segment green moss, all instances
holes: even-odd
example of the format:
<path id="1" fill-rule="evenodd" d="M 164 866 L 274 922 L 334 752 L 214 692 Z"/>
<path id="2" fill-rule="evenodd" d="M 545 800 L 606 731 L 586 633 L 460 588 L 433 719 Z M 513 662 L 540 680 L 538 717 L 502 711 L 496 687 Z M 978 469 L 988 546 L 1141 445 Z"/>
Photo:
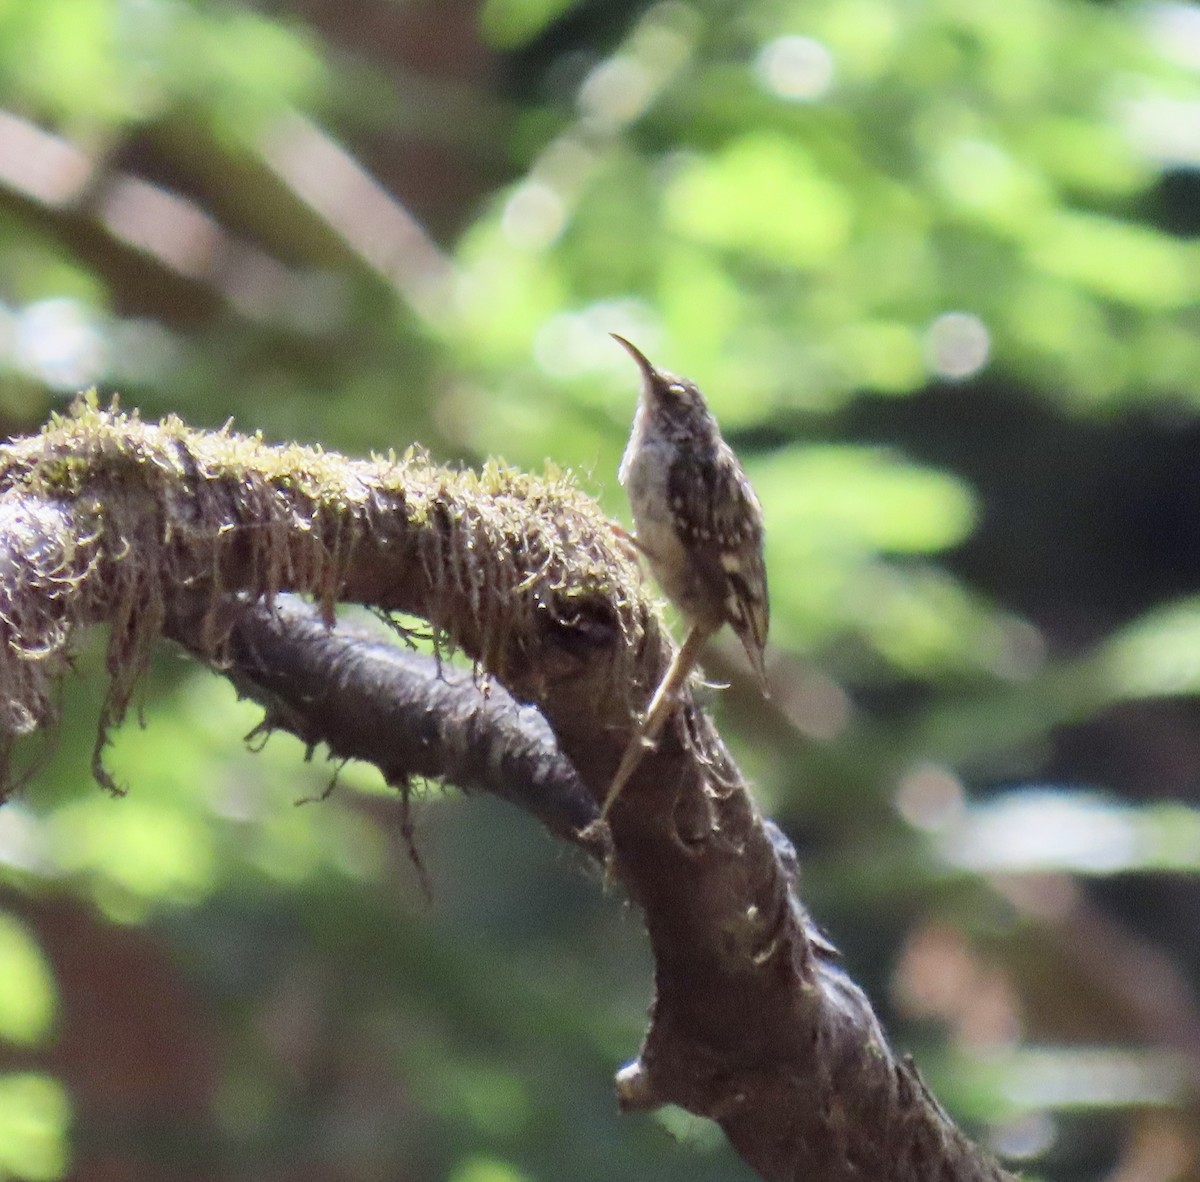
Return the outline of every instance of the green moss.
<path id="1" fill-rule="evenodd" d="M 309 594 L 331 615 L 362 561 L 389 564 L 388 581 L 366 576 L 362 586 L 404 589 L 383 604 L 426 615 L 440 644 L 461 647 L 502 679 L 516 655 L 527 669 L 531 652 L 556 640 L 548 619 L 569 628 L 583 602 L 611 615 L 618 637 L 611 657 L 619 667 L 606 681 L 627 685 L 646 629 L 659 627 L 654 607 L 644 599 L 636 560 L 619 544 L 611 523 L 569 474 L 551 466 L 539 476 L 491 460 L 478 472 L 438 467 L 419 449 L 362 462 L 297 444 L 269 445 L 258 435 L 193 431 L 174 416 L 152 425 L 112 404 L 102 410 L 93 392 L 77 401 L 69 414 L 55 416 L 41 434 L 0 448 L 0 491 L 17 488 L 33 502 L 55 503 L 61 510 L 45 528 L 62 531 L 39 550 L 39 560 L 26 571 L 19 633 L 0 655 L 0 677 L 10 677 L 18 692 L 11 714 L 43 724 L 53 716 L 52 682 L 69 663 L 73 632 L 101 619 L 111 624 L 108 660 L 111 682 L 97 745 L 96 775 L 112 787 L 98 759 L 109 727 L 119 722 L 178 589 L 211 596 L 210 616 L 231 590 L 265 598 L 285 589 Z M 22 650 L 49 654 L 38 666 L 17 660 Z M 68 599 L 47 601 L 45 588 L 68 585 Z M 229 629 L 211 628 L 214 655 Z"/>

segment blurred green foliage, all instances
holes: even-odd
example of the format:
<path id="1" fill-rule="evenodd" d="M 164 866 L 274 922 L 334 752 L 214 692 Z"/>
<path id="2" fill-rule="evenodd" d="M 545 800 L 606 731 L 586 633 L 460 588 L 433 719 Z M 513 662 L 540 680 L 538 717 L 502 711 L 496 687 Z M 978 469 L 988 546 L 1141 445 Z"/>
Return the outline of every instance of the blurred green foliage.
<path id="1" fill-rule="evenodd" d="M 711 670 L 734 685 L 712 701 L 764 800 L 802 846 L 805 894 L 949 1108 L 1036 1177 L 1200 1177 L 1194 1142 L 1200 1052 L 1197 809 L 1200 548 L 1195 539 L 1200 340 L 1200 10 L 1186 2 L 765 0 L 598 4 L 561 0 L 315 5 L 198 0 L 8 0 L 0 4 L 0 418 L 17 433 L 93 382 L 143 409 L 361 452 L 422 442 L 444 459 L 570 464 L 616 517 L 626 515 L 615 477 L 637 383 L 610 330 L 699 382 L 750 471 L 767 511 L 775 696 L 765 709 L 748 688 L 733 644 L 714 645 Z M 281 737 L 251 757 L 240 744 L 257 715 L 214 678 L 165 655 L 145 688 L 145 728 L 127 727 L 108 756 L 128 798 L 100 796 L 86 776 L 102 670 L 90 651 L 66 694 L 64 728 L 25 797 L 0 813 L 0 1176 L 281 1176 L 450 1178 L 453 1182 L 749 1176 L 712 1132 L 678 1113 L 617 1120 L 609 1073 L 636 1048 L 651 977 L 635 918 L 507 809 L 431 790 L 419 803 L 417 842 L 434 887 L 428 903 L 405 857 L 396 799 L 368 769 L 338 769 L 338 791 L 314 804 L 336 773 Z M 1132 1172 L 1148 1143 L 1175 1172 Z"/>
<path id="2" fill-rule="evenodd" d="M 18 1044 L 35 1044 L 48 1034 L 55 1002 L 54 980 L 36 944 L 24 925 L 11 915 L 0 914 L 0 968 L 7 986 L 0 1002 L 0 1032 L 6 1041 Z"/>
<path id="3" fill-rule="evenodd" d="M 61 1082 L 45 1075 L 25 1073 L 0 1075 L 0 1171 L 4 1177 L 26 1179 L 30 1182 L 43 1182 L 63 1177 L 68 1161 L 66 1141 L 69 1116 L 69 1102 Z"/>

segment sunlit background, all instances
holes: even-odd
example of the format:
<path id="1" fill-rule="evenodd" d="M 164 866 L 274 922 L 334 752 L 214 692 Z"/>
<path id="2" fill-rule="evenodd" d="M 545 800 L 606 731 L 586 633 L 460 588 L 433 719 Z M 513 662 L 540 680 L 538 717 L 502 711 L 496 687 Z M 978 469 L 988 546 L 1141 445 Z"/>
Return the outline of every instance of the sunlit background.
<path id="1" fill-rule="evenodd" d="M 611 330 L 700 383 L 759 488 L 768 521 L 774 697 L 763 706 L 730 637 L 709 647 L 712 704 L 763 802 L 801 849 L 804 894 L 888 1024 L 954 1117 L 1030 1179 L 1171 1182 L 1200 1176 L 1200 6 L 1075 0 L 699 0 L 650 4 L 610 0 L 3 0 L 0 4 L 0 428 L 25 433 L 92 384 L 142 410 L 363 453 L 421 442 L 443 461 L 570 465 L 616 517 L 627 514 L 615 475 L 638 383 Z M 106 797 L 87 776 L 102 679 L 98 650 L 83 653 L 64 702 L 66 723 L 22 797 L 0 809 L 0 1179 L 424 1179 L 495 1182 L 750 1179 L 713 1127 L 675 1112 L 618 1118 L 610 1075 L 639 1046 L 652 971 L 637 917 L 590 872 L 506 805 L 422 787 L 415 820 L 431 898 L 408 860 L 397 799 L 368 768 L 346 768 L 323 803 L 334 769 L 279 736 L 252 755 L 241 742 L 258 717 L 229 687 L 164 647 L 142 699 L 146 728 L 128 725 L 106 757 L 127 798 Z"/>

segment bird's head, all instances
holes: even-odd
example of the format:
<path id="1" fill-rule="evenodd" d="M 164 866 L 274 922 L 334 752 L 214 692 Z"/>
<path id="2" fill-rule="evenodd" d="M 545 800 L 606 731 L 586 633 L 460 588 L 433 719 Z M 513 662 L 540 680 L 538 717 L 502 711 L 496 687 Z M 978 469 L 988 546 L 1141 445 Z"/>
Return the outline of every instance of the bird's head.
<path id="1" fill-rule="evenodd" d="M 643 386 L 642 397 L 650 412 L 670 422 L 694 421 L 698 418 L 707 419 L 709 412 L 703 396 L 697 386 L 690 380 L 656 368 L 638 348 L 622 336 L 612 332 L 611 336 L 633 357 L 643 375 Z"/>

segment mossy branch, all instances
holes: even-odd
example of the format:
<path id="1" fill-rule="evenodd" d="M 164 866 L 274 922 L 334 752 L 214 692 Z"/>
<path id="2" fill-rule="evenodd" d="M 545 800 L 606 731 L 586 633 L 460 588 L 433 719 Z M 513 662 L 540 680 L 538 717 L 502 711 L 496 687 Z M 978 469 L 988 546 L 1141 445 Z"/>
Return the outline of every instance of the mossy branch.
<path id="1" fill-rule="evenodd" d="M 218 605 L 229 591 L 245 592 L 249 602 L 292 590 L 314 597 L 331 621 L 334 603 L 347 600 L 423 616 L 445 643 L 460 648 L 526 700 L 542 701 L 556 684 L 567 680 L 600 718 L 619 728 L 628 712 L 629 692 L 640 652 L 667 644 L 639 587 L 638 569 L 596 506 L 562 473 L 535 477 L 493 465 L 479 474 L 438 468 L 419 452 L 358 462 L 312 448 L 270 446 L 255 437 L 193 431 L 174 418 L 155 425 L 83 402 L 37 436 L 7 444 L 0 453 L 0 528 L 8 544 L 0 555 L 0 791 L 8 784 L 11 739 L 53 721 L 56 683 L 69 664 L 78 630 L 101 620 L 111 626 L 107 660 L 111 680 L 100 735 L 121 718 L 155 639 L 180 595 Z M 207 655 L 218 656 L 232 620 L 216 612 L 207 617 L 198 640 Z M 97 758 L 97 776 L 111 784 Z"/>
<path id="2" fill-rule="evenodd" d="M 6 737 L 2 782 L 13 737 L 54 721 L 54 687 L 68 666 L 77 631 L 99 621 L 109 623 L 109 698 L 100 733 L 121 717 L 154 639 L 169 627 L 205 659 L 230 659 L 238 629 L 262 624 L 254 605 L 293 590 L 313 597 L 327 625 L 338 600 L 420 615 L 504 684 L 518 702 L 536 703 L 594 801 L 602 799 L 644 703 L 671 659 L 671 646 L 642 587 L 635 560 L 595 504 L 560 474 L 532 477 L 495 467 L 478 475 L 439 469 L 418 453 L 359 462 L 301 447 L 269 447 L 259 439 L 195 432 L 173 419 L 154 425 L 92 404 L 0 450 L 0 734 Z M 767 1181 L 998 1182 L 1008 1176 L 953 1126 L 908 1064 L 890 1049 L 868 1004 L 809 920 L 794 889 L 794 856 L 776 829 L 762 818 L 706 713 L 685 692 L 679 711 L 610 812 L 610 866 L 643 910 L 657 966 L 650 1029 L 637 1060 L 619 1076 L 618 1097 L 626 1109 L 674 1103 L 719 1122 L 739 1153 Z M 323 649 L 302 642 L 288 649 L 293 674 L 311 656 L 319 670 Z M 303 718 L 308 740 L 329 737 L 313 711 Z M 260 646 L 255 677 L 269 681 Z"/>

